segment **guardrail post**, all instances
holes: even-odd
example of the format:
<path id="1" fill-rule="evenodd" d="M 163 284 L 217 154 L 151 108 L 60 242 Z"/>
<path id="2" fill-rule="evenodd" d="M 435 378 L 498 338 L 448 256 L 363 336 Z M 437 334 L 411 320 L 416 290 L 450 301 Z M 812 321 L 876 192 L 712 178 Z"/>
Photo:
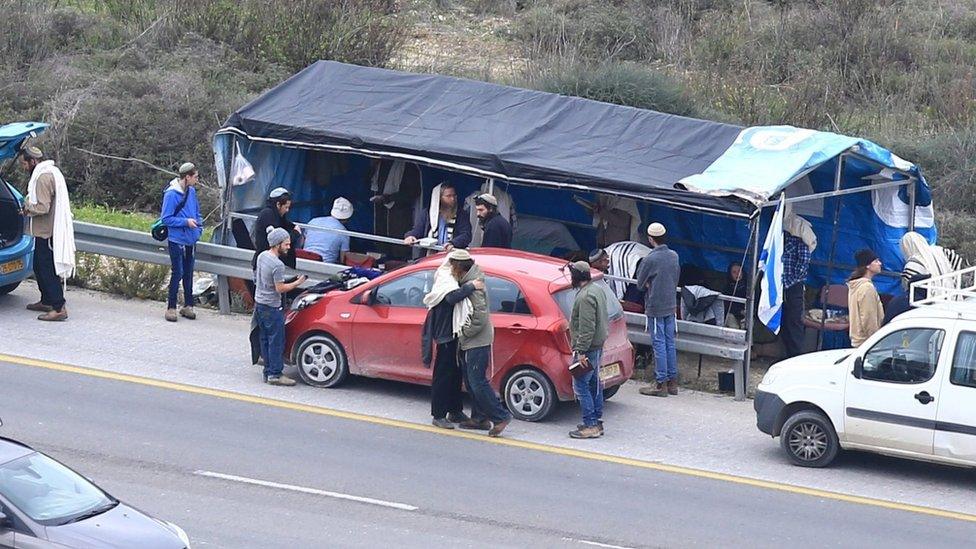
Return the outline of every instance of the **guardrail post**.
<path id="1" fill-rule="evenodd" d="M 219 310 L 220 314 L 230 314 L 231 310 L 230 290 L 228 277 L 224 276 L 217 276 L 217 286 Z"/>

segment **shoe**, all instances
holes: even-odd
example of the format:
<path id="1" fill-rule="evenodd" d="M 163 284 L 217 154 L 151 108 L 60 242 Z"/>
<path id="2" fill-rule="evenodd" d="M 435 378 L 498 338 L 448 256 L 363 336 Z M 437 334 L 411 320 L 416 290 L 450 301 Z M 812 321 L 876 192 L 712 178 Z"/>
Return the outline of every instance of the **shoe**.
<path id="1" fill-rule="evenodd" d="M 598 423 L 596 427 L 598 428 L 600 436 L 604 436 L 604 428 L 603 421 L 598 419 Z M 578 424 L 577 426 L 577 430 L 581 430 L 587 427 L 583 424 Z"/>
<path id="2" fill-rule="evenodd" d="M 667 383 L 667 390 L 669 395 L 678 395 L 679 391 L 677 378 L 671 378 Z"/>
<path id="3" fill-rule="evenodd" d="M 653 387 L 649 386 L 643 387 L 639 389 L 639 393 L 646 396 L 667 397 L 668 393 L 667 384 L 665 383 L 656 383 Z"/>
<path id="4" fill-rule="evenodd" d="M 456 413 L 452 412 L 447 414 L 447 421 L 454 423 L 462 423 L 468 421 L 470 421 L 470 417 L 462 412 L 458 412 Z"/>
<path id="5" fill-rule="evenodd" d="M 286 376 L 271 376 L 267 378 L 266 383 L 270 385 L 283 386 L 292 386 L 296 385 L 296 381 Z"/>
<path id="6" fill-rule="evenodd" d="M 177 313 L 176 309 L 167 309 L 166 313 L 165 314 L 165 319 L 170 322 L 176 322 L 178 319 Z"/>
<path id="7" fill-rule="evenodd" d="M 479 420 L 469 419 L 460 423 L 459 426 L 461 429 L 472 430 L 491 430 L 493 426 L 491 422 L 487 419 Z"/>
<path id="8" fill-rule="evenodd" d="M 501 434 L 511 421 L 511 418 L 502 421 L 497 423 L 493 423 L 489 431 L 488 432 L 488 436 L 493 437 L 497 437 L 501 435 Z"/>
<path id="9" fill-rule="evenodd" d="M 38 316 L 38 320 L 45 321 L 63 321 L 67 320 L 68 316 L 66 308 L 62 307 L 61 311 L 55 311 L 53 310 Z"/>
<path id="10" fill-rule="evenodd" d="M 598 424 L 597 426 L 579 426 L 576 430 L 569 433 L 569 437 L 576 439 L 586 439 L 599 438 L 601 434 Z"/>
<path id="11" fill-rule="evenodd" d="M 28 304 L 25 308 L 30 311 L 41 312 L 49 312 L 53 311 L 53 307 L 45 304 L 39 301 L 39 302 Z"/>
<path id="12" fill-rule="evenodd" d="M 454 423 L 453 423 L 447 419 L 443 418 L 434 418 L 432 421 L 432 425 L 440 428 L 447 429 L 454 429 L 455 427 Z"/>
<path id="13" fill-rule="evenodd" d="M 184 307 L 179 310 L 179 315 L 191 320 L 195 320 L 197 317 L 195 312 L 192 307 Z"/>

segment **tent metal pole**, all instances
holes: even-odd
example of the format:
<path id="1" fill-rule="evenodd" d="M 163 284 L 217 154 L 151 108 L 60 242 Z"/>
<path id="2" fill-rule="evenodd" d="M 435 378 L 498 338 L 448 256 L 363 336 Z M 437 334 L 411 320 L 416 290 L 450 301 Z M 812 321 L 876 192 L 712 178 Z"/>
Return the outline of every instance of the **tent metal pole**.
<path id="1" fill-rule="evenodd" d="M 749 384 L 749 375 L 751 364 L 756 302 L 755 295 L 759 255 L 759 227 L 760 217 L 757 216 L 750 221 L 750 234 L 751 240 L 749 244 L 752 252 L 752 256 L 749 263 L 750 276 L 749 291 L 747 296 L 746 317 L 746 333 L 747 351 L 740 364 L 740 371 L 734 376 L 735 394 L 735 400 L 740 401 L 745 400 Z"/>
<path id="2" fill-rule="evenodd" d="M 908 225 L 909 231 L 915 231 L 916 201 L 916 185 L 912 184 L 908 189 L 909 201 L 909 216 Z"/>
<path id="3" fill-rule="evenodd" d="M 821 292 L 820 297 L 822 304 L 820 327 L 817 340 L 817 351 L 822 349 L 824 331 L 826 320 L 826 314 L 832 270 L 834 265 L 834 257 L 836 244 L 838 236 L 839 218 L 840 209 L 842 201 L 838 199 L 835 204 L 832 234 L 830 249 L 825 280 L 825 284 L 828 292 Z M 835 175 L 834 192 L 839 193 L 842 182 L 843 167 L 847 153 L 843 153 L 839 156 Z"/>
<path id="4" fill-rule="evenodd" d="M 788 198 L 784 201 L 788 204 L 794 204 L 800 202 L 829 198 L 883 189 L 885 188 L 905 186 L 916 182 L 915 177 L 907 180 L 890 181 L 885 183 L 861 186 L 853 188 L 823 192 L 799 197 Z M 778 200 L 770 200 L 761 204 L 759 208 L 769 208 L 778 206 Z"/>
<path id="5" fill-rule="evenodd" d="M 231 203 L 233 195 L 229 171 L 229 164 L 225 161 L 223 164 L 228 172 L 224 174 L 223 202 L 221 226 L 220 236 L 221 240 L 220 244 L 227 245 L 229 241 L 231 218 L 230 214 L 231 210 Z M 219 313 L 223 315 L 230 314 L 231 310 L 231 303 L 229 281 L 228 277 L 220 275 L 217 278 L 217 289 Z M 231 141 L 236 143 L 236 137 L 231 136 Z"/>

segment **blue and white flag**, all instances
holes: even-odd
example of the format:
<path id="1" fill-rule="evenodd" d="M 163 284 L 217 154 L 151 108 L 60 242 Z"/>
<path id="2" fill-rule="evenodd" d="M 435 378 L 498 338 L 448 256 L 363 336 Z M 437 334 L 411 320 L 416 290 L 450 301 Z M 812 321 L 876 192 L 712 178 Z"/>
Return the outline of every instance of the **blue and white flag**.
<path id="1" fill-rule="evenodd" d="M 774 334 L 778 334 L 781 325 L 783 298 L 783 253 L 784 249 L 783 224 L 785 193 L 781 197 L 767 234 L 759 260 L 759 268 L 763 273 L 761 283 L 761 292 L 758 313 L 759 318 Z"/>

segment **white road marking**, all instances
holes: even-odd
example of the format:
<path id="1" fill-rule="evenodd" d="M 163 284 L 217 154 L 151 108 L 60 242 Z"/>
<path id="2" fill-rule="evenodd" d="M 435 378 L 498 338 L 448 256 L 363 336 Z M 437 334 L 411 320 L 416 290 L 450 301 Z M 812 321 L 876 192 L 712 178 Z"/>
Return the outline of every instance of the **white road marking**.
<path id="1" fill-rule="evenodd" d="M 594 546 L 599 547 L 611 549 L 634 549 L 629 547 L 609 544 L 579 539 L 569 538 L 561 538 L 565 541 L 572 542 Z"/>
<path id="2" fill-rule="evenodd" d="M 215 472 L 198 470 L 194 472 L 195 475 L 226 480 L 248 484 L 328 497 L 408 511 L 417 511 L 418 507 L 402 503 L 386 501 L 377 499 L 299 486 L 262 480 Z"/>

